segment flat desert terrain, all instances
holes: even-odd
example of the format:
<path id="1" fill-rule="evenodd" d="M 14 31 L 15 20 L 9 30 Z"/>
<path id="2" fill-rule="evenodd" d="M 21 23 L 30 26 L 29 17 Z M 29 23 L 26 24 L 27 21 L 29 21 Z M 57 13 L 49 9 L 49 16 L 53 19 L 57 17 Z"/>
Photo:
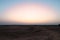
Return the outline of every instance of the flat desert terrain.
<path id="1" fill-rule="evenodd" d="M 10 25 L 6 25 L 4 26 L 0 25 L 0 40 L 60 40 L 60 27 L 56 25 L 57 26 L 52 26 L 46 25 L 48 26 L 44 25 L 46 26 L 36 25 L 29 25 L 31 26 L 27 25 L 23 26 L 22 25 L 18 26 L 17 25 L 13 26 L 13 25 L 8 26 Z"/>

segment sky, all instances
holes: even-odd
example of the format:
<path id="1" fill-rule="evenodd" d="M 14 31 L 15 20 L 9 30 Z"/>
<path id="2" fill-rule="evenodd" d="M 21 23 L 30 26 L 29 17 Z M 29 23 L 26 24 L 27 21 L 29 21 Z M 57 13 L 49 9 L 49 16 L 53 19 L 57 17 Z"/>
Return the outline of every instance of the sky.
<path id="1" fill-rule="evenodd" d="M 48 25 L 48 24 L 59 24 L 60 23 L 60 0 L 0 0 L 0 25 L 5 25 L 5 24 L 47 24 Z M 30 17 L 31 16 L 31 14 L 33 15 L 33 13 L 34 13 L 34 16 Z M 19 17 L 17 17 L 18 16 L 17 13 L 21 13 L 19 14 Z M 25 15 L 23 17 L 20 17 L 21 15 Z M 37 11 L 37 13 L 36 12 L 32 12 L 32 11 Z M 28 13 L 27 13 L 27 9 L 28 9 Z M 52 11 L 52 13 L 50 13 L 50 11 Z M 13 15 L 17 15 L 13 17 Z M 42 11 L 41 11 L 41 8 L 42 8 Z M 50 9 L 50 10 L 47 10 L 47 9 Z M 23 12 L 20 12 L 22 10 Z M 24 19 L 25 21 L 22 21 Z M 38 9 L 36 10 L 36 8 Z M 35 10 L 33 10 L 34 8 Z M 43 13 L 42 15 L 41 13 Z M 48 14 L 49 12 L 50 14 Z M 38 16 L 38 14 L 40 15 Z M 45 14 L 47 14 L 46 16 Z M 25 19 L 23 17 L 25 17 Z M 45 17 L 47 18 L 45 19 Z M 50 17 L 50 19 L 48 17 Z M 36 16 L 35 13 L 36 13 Z M 23 6 L 21 7 L 21 6 Z M 45 6 L 43 7 L 43 6 Z M 26 8 L 26 7 L 28 7 Z M 16 9 L 16 8 L 18 8 Z M 21 8 L 23 8 L 21 9 Z M 30 9 L 32 9 L 30 10 Z M 23 13 L 23 12 L 25 12 Z M 7 17 L 9 17 L 7 18 Z M 40 17 L 42 17 L 40 18 Z M 19 18 L 17 19 L 17 18 Z M 36 18 L 34 19 L 34 18 Z M 34 21 L 34 20 L 36 20 Z M 38 5 L 37 5 L 38 4 Z M 41 6 L 42 6 L 42 7 Z M 46 6 L 46 7 L 45 7 Z M 19 8 L 20 8 L 20 9 Z M 51 9 L 50 8 L 51 8 Z M 8 9 L 8 10 L 7 10 Z M 32 11 L 31 10 L 32 10 Z M 12 11 L 12 12 L 11 11 Z M 41 12 L 40 11 L 41 11 Z M 30 12 L 31 12 L 31 13 Z M 46 12 L 46 13 L 45 13 Z M 24 14 L 25 13 L 25 14 Z M 27 14 L 26 13 L 27 13 Z M 29 13 L 30 13 L 30 14 Z M 40 14 L 39 13 L 40 13 Z M 26 15 L 25 14 L 26 14 Z M 28 16 L 27 16 L 28 15 Z M 44 15 L 44 16 L 43 15 Z M 27 16 L 27 17 L 26 16 Z M 14 18 L 15 18 L 15 19 Z M 21 18 L 22 18 L 22 19 Z M 38 19 L 37 19 L 38 18 Z M 36 19 L 37 19 L 37 20 Z M 49 20 L 48 19 L 49 19 Z M 43 20 L 43 21 L 42 21 Z"/>

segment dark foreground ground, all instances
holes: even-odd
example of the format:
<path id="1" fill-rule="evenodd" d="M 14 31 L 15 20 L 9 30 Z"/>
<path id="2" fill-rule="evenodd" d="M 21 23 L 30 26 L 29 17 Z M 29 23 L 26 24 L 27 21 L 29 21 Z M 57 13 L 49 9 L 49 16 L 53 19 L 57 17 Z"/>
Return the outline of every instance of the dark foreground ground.
<path id="1" fill-rule="evenodd" d="M 60 40 L 60 27 L 58 26 L 35 26 L 37 25 L 33 26 L 34 25 L 30 26 L 0 26 L 0 40 Z"/>

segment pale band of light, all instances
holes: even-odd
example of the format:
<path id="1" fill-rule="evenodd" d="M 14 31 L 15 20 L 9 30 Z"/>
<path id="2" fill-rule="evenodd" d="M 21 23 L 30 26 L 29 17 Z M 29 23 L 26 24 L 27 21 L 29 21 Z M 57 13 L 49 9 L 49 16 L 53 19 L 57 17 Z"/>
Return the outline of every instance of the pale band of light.
<path id="1" fill-rule="evenodd" d="M 17 5 L 13 6 L 7 10 L 6 9 L 5 15 L 5 19 L 7 19 L 7 21 L 11 21 L 14 22 L 12 21 L 17 22 L 20 23 L 18 22 L 27 23 L 44 23 L 54 21 L 56 17 L 56 15 L 52 8 L 48 7 L 44 7 L 43 5 L 29 4 L 24 4 L 20 5 Z"/>

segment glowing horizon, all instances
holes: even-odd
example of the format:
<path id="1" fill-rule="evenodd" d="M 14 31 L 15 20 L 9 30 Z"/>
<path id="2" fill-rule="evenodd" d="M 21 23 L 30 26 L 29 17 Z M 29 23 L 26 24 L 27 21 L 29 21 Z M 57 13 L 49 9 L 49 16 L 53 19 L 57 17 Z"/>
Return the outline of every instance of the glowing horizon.
<path id="1" fill-rule="evenodd" d="M 56 15 L 52 8 L 50 7 L 45 7 L 45 6 L 41 4 L 42 5 L 36 4 L 23 4 L 19 5 L 15 5 L 10 8 L 9 9 L 5 11 L 5 17 L 6 21 L 11 21 L 20 23 L 19 22 L 30 24 L 33 23 L 33 24 L 36 23 L 45 23 L 50 22 L 55 20 L 56 16 Z"/>

